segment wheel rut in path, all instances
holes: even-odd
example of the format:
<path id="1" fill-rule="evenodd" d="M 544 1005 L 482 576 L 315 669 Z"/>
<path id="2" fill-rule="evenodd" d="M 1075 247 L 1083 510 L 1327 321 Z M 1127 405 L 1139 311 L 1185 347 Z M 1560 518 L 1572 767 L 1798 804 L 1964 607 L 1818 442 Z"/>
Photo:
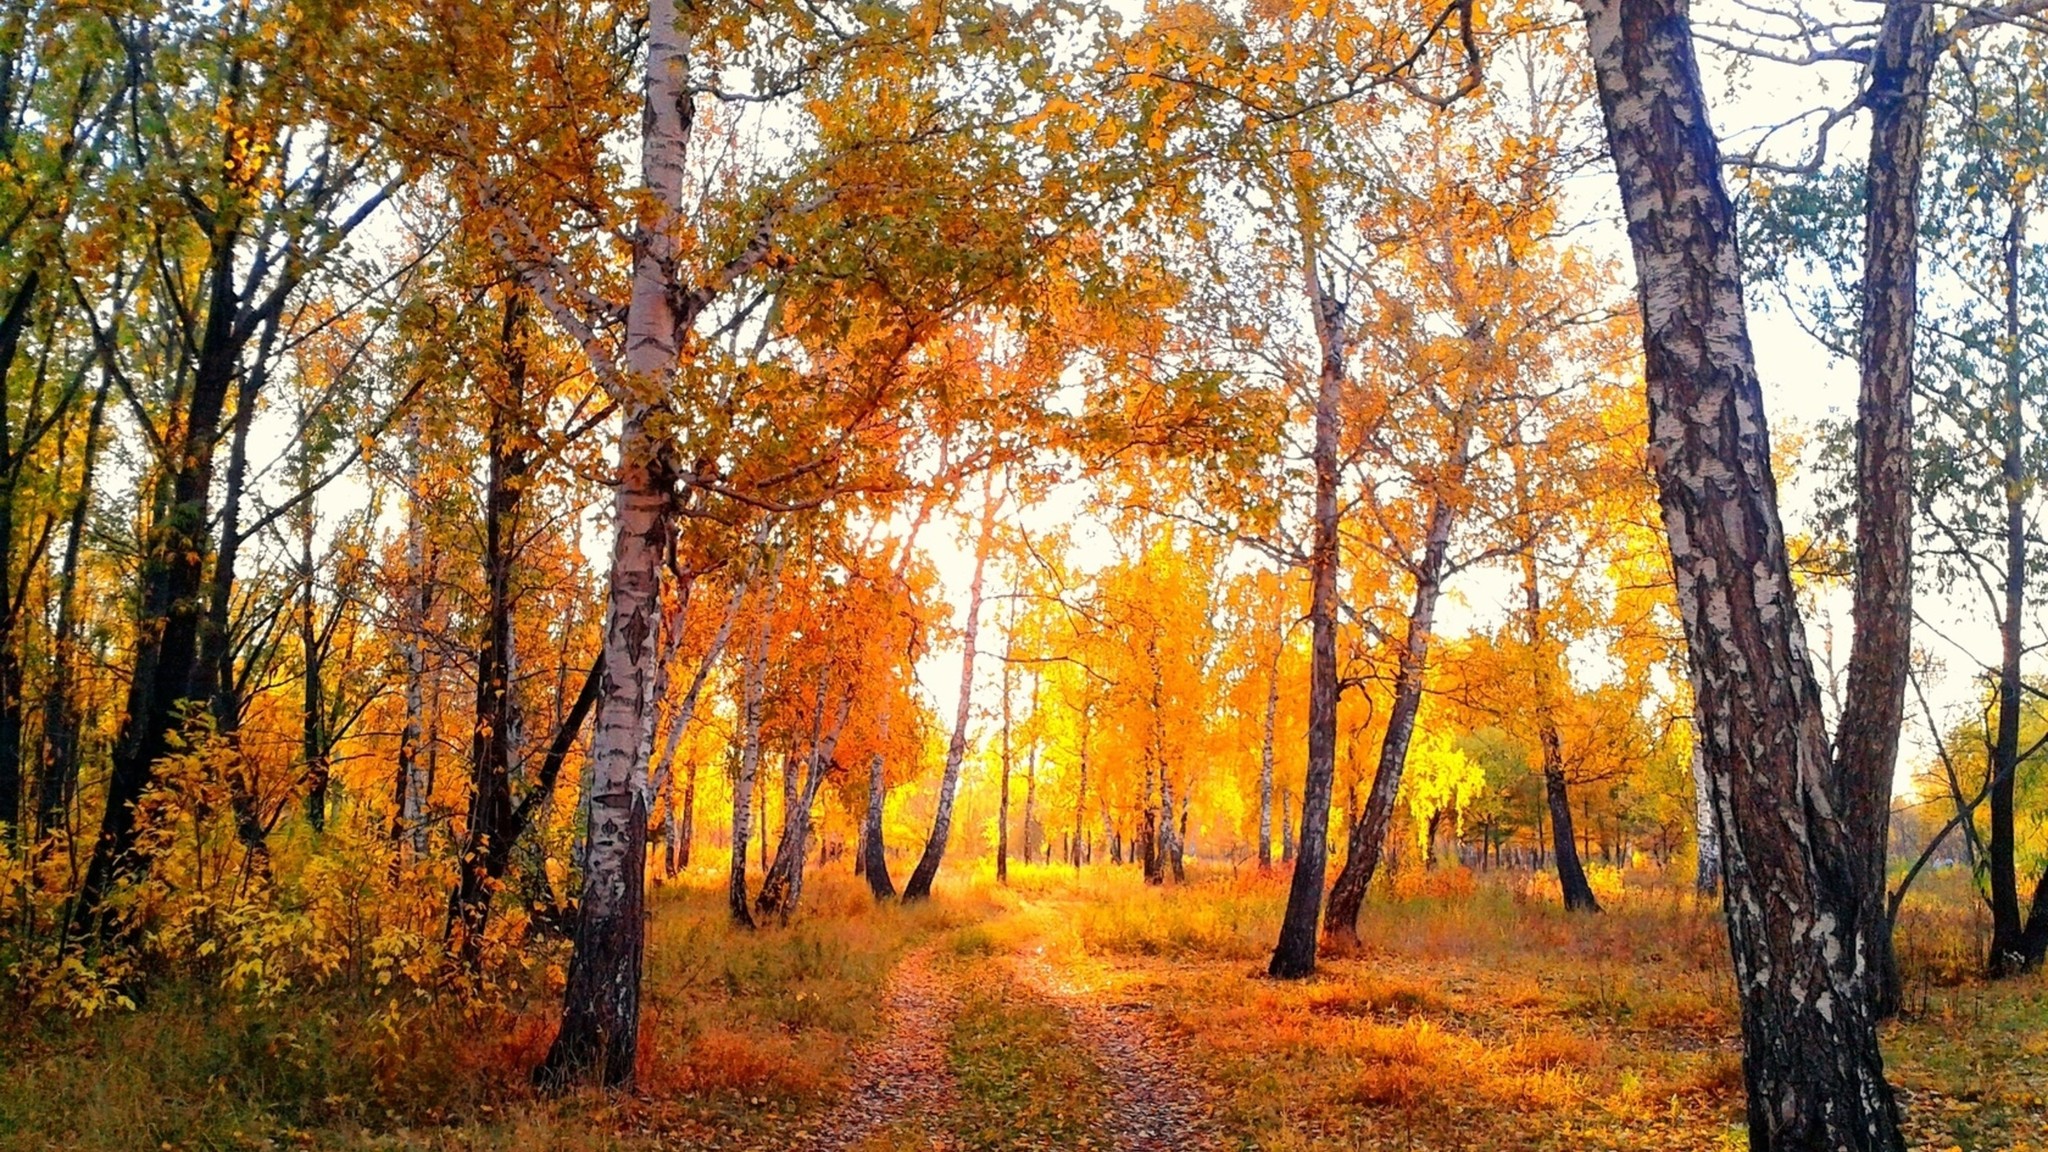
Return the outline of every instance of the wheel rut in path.
<path id="1" fill-rule="evenodd" d="M 910 951 L 895 967 L 883 991 L 883 1029 L 876 1039 L 856 1051 L 854 1082 L 847 1096 L 824 1118 L 815 1142 L 803 1146 L 829 1152 L 850 1152 L 890 1128 L 902 1128 L 921 1135 L 925 1149 L 942 1149 L 952 1146 L 946 1135 L 957 1094 L 948 1059 L 950 1033 L 958 1005 L 958 990 L 934 962 L 931 944 Z"/>
<path id="2" fill-rule="evenodd" d="M 1048 960 L 1046 945 L 1030 944 L 1012 960 L 1022 986 L 1066 1011 L 1074 1038 L 1086 1048 L 1109 1081 L 1109 1128 L 1114 1152 L 1198 1152 L 1222 1147 L 1212 1126 L 1208 1094 L 1174 1056 L 1176 1042 L 1153 1017 L 1149 1005 L 1122 998 L 1104 980 L 1078 967 Z"/>

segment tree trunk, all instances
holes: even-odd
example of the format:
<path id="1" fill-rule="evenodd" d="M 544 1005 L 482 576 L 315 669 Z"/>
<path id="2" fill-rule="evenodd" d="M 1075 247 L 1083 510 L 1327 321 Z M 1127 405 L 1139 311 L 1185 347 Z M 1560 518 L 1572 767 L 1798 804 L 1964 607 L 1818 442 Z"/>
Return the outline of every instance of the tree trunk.
<path id="1" fill-rule="evenodd" d="M 1077 760 L 1077 786 L 1072 837 L 1070 843 L 1074 846 L 1072 864 L 1078 870 L 1086 853 L 1087 842 L 1083 832 L 1083 824 L 1088 782 L 1091 709 L 1084 704 L 1079 723 L 1079 744 Z"/>
<path id="2" fill-rule="evenodd" d="M 999 797 L 996 864 L 996 877 L 999 883 L 1006 884 L 1008 876 L 1007 863 L 1009 846 L 1010 802 L 1012 767 L 1012 744 L 1011 685 L 1012 671 L 1010 641 L 1006 636 L 1001 675 L 1001 721 L 999 739 Z M 1009 626 L 1009 632 L 1014 632 L 1015 620 L 1012 611 Z"/>
<path id="3" fill-rule="evenodd" d="M 984 482 L 984 506 L 979 529 L 962 642 L 962 660 L 955 718 L 940 786 L 933 827 L 919 859 L 905 887 L 902 898 L 908 903 L 927 899 L 946 850 L 960 773 L 966 750 L 967 731 L 972 701 L 972 688 L 984 570 L 992 544 L 999 503 L 989 481 Z"/>
<path id="4" fill-rule="evenodd" d="M 675 245 L 666 219 L 658 219 L 635 234 L 632 290 L 625 326 L 628 394 L 615 397 L 621 408 L 612 562 L 603 651 L 605 665 L 590 756 L 594 766 L 583 885 L 565 994 L 562 1026 L 535 1078 L 556 1085 L 594 1073 L 608 1087 L 631 1083 L 636 1060 L 644 927 L 644 879 L 649 801 L 646 747 L 652 731 L 662 567 L 672 537 L 670 520 L 677 476 L 661 415 L 678 364 L 680 321 L 674 272 Z M 650 0 L 641 159 L 642 182 L 664 214 L 680 206 L 693 99 L 687 87 L 687 46 L 674 0 Z"/>
<path id="5" fill-rule="evenodd" d="M 238 750 L 243 701 L 237 674 L 231 616 L 239 548 L 242 541 L 241 514 L 248 472 L 248 442 L 254 421 L 256 401 L 277 329 L 275 322 L 266 325 L 255 367 L 243 376 L 237 395 L 224 488 L 219 541 L 210 582 L 210 604 L 200 631 L 198 655 L 190 689 L 192 700 L 209 700 L 216 736 Z M 268 876 L 270 859 L 267 838 L 270 827 L 257 798 L 255 776 L 246 758 L 231 756 L 226 781 L 238 839 L 246 851 L 252 871 Z"/>
<path id="6" fill-rule="evenodd" d="M 803 897 L 803 867 L 811 849 L 811 808 L 817 804 L 817 791 L 836 762 L 833 758 L 848 716 L 854 708 L 854 689 L 849 684 L 829 728 L 825 728 L 825 679 L 821 673 L 817 685 L 817 718 L 811 729 L 811 754 L 804 759 L 803 782 L 793 797 L 786 799 L 782 813 L 782 836 L 775 841 L 774 860 L 762 877 L 762 890 L 753 910 L 787 924 Z M 796 775 L 797 759 L 788 760 L 788 775 Z"/>
<path id="7" fill-rule="evenodd" d="M 761 755 L 761 727 L 774 583 L 759 609 L 760 619 L 743 668 L 740 758 L 732 789 L 733 807 L 731 857 L 728 888 L 728 909 L 733 922 L 745 927 L 753 927 L 746 878 L 746 860 L 753 817 L 752 804 Z"/>
<path id="8" fill-rule="evenodd" d="M 23 701 L 18 626 L 24 612 L 14 596 L 15 510 L 21 472 L 31 445 L 24 443 L 17 449 L 12 443 L 10 371 L 39 290 L 40 274 L 31 268 L 0 319 L 0 465 L 4 465 L 4 490 L 0 490 L 0 833 L 10 845 L 20 843 L 24 787 L 23 758 Z M 25 558 L 23 568 L 33 571 L 38 561 Z M 24 422 L 25 429 L 33 418 L 33 411 Z"/>
<path id="9" fill-rule="evenodd" d="M 472 794 L 460 864 L 455 923 L 460 931 L 460 954 L 471 969 L 478 967 L 493 894 L 510 863 L 510 822 L 514 805 L 510 776 L 516 700 L 512 693 L 514 602 L 512 583 L 529 455 L 518 444 L 522 437 L 526 361 L 519 335 L 521 309 L 516 296 L 506 301 L 501 325 L 499 355 L 504 377 L 502 390 L 491 397 L 486 441 L 487 471 L 483 515 L 484 634 L 477 658 L 475 706 L 471 740 Z"/>
<path id="10" fill-rule="evenodd" d="M 1270 868 L 1272 863 L 1272 833 L 1276 719 L 1279 696 L 1278 650 L 1269 671 L 1268 690 L 1263 719 L 1259 786 L 1258 865 L 1262 871 Z"/>
<path id="11" fill-rule="evenodd" d="M 1898 1012 L 1901 992 L 1886 902 L 1889 814 L 1911 654 L 1913 450 L 1913 375 L 1921 183 L 1930 78 L 1937 58 L 1933 9 L 1910 0 L 1888 0 L 1873 52 L 1864 104 L 1873 116 L 1866 177 L 1866 217 L 1857 434 L 1858 468 L 1853 634 L 1843 706 L 1837 723 L 1834 767 L 1851 841 L 1861 858 L 1861 921 L 1871 928 L 1856 935 L 1881 1018 Z"/>
<path id="12" fill-rule="evenodd" d="M 406 446 L 407 522 L 405 527 L 407 572 L 403 588 L 404 605 L 400 647 L 405 666 L 404 723 L 399 746 L 395 787 L 397 798 L 394 838 L 408 844 L 416 857 L 427 852 L 427 789 L 421 745 L 425 737 L 426 624 L 431 608 L 432 584 L 426 563 L 426 530 L 422 515 L 420 417 L 416 410 L 407 415 Z"/>
<path id="13" fill-rule="evenodd" d="M 122 723 L 113 749 L 101 826 L 83 882 L 72 906 L 73 927 L 94 934 L 108 926 L 101 904 L 114 885 L 147 866 L 136 850 L 136 805 L 154 779 L 154 765 L 171 751 L 171 737 L 190 693 L 197 656 L 209 539 L 209 501 L 224 404 L 238 369 L 245 338 L 236 331 L 237 300 L 234 279 L 238 236 L 230 222 L 214 235 L 208 258 L 206 313 L 188 401 L 168 424 L 179 433 L 165 455 L 154 521 L 145 539 L 138 577 L 139 597 L 135 651 Z"/>
<path id="14" fill-rule="evenodd" d="M 835 761 L 836 742 L 851 711 L 854 693 L 850 685 L 829 728 L 816 733 L 806 764 L 805 778 L 793 802 L 786 806 L 783 829 L 774 858 L 764 876 L 763 886 L 755 905 L 761 915 L 773 915 L 786 926 L 800 902 L 805 864 L 807 859 L 812 810 L 818 792 Z M 825 685 L 821 676 L 817 706 L 821 715 L 825 707 Z"/>
<path id="15" fill-rule="evenodd" d="M 1543 761 L 1546 801 L 1551 818 L 1553 846 L 1560 886 L 1565 906 L 1570 911 L 1599 912 L 1601 908 L 1591 888 L 1573 839 L 1574 833 L 1567 787 L 1558 750 L 1558 734 L 1555 724 L 1546 718 L 1539 722 Z"/>
<path id="16" fill-rule="evenodd" d="M 1844 797 L 1831 785 L 1822 702 L 1806 653 L 1778 513 L 1763 399 L 1746 327 L 1733 207 L 1725 192 L 1683 0 L 1583 0 L 1601 104 L 1639 278 L 1653 461 L 1670 545 L 1710 783 L 1721 826 L 1727 831 L 1724 905 L 1742 1009 L 1751 1147 L 1759 1152 L 1830 1149 L 1899 1152 L 1904 1148 L 1891 1090 L 1884 1079 L 1864 950 L 1855 937 L 1876 927 L 1861 920 L 1862 847 L 1844 820 Z"/>
<path id="17" fill-rule="evenodd" d="M 1170 812 L 1162 817 L 1159 798 L 1163 792 L 1170 804 L 1170 789 L 1165 782 L 1165 767 L 1161 753 L 1163 717 L 1163 670 L 1160 665 L 1156 627 L 1146 635 L 1146 653 L 1151 673 L 1146 742 L 1144 749 L 1145 770 L 1142 817 L 1137 848 L 1141 858 L 1144 878 L 1148 885 L 1161 885 L 1164 880 L 1165 840 L 1170 837 Z"/>
<path id="18" fill-rule="evenodd" d="M 694 756 L 687 764 L 679 826 L 676 870 L 683 871 L 690 867 L 694 837 L 694 816 L 697 786 L 700 767 Z"/>
<path id="19" fill-rule="evenodd" d="M 1186 883 L 1185 860 L 1190 804 L 1190 789 L 1184 788 L 1181 793 L 1177 823 L 1173 839 L 1172 866 L 1176 883 Z"/>
<path id="20" fill-rule="evenodd" d="M 2039 969 L 2048 959 L 2048 868 L 2037 880 L 2031 901 L 2027 924 L 2020 941 L 2020 964 L 2026 970 Z"/>
<path id="21" fill-rule="evenodd" d="M 2020 351 L 2019 256 L 2025 231 L 2024 214 L 2015 202 L 2005 237 L 2005 367 L 2001 464 L 2006 550 L 2000 630 L 2002 649 L 1998 680 L 1998 706 L 1991 760 L 1990 815 L 1987 848 L 1992 926 L 1988 973 L 1995 978 L 2025 970 L 2024 926 L 2019 903 L 2015 846 L 2015 783 L 2019 758 L 2024 685 L 2022 671 L 2027 552 L 2022 407 L 2023 362 Z"/>
<path id="22" fill-rule="evenodd" d="M 1036 769 L 1038 757 L 1038 750 L 1034 741 L 1026 756 L 1026 787 L 1022 826 L 1024 845 L 1024 857 L 1027 863 L 1031 861 L 1037 841 L 1034 831 L 1036 806 Z"/>
<path id="23" fill-rule="evenodd" d="M 1108 799 L 1102 788 L 1098 786 L 1098 804 L 1100 809 L 1104 847 L 1112 865 L 1122 865 L 1122 847 L 1110 811 Z"/>
<path id="24" fill-rule="evenodd" d="M 1719 893 L 1721 876 L 1721 837 L 1706 771 L 1702 743 L 1696 736 L 1690 760 L 1691 772 L 1695 789 L 1694 817 L 1696 841 L 1696 861 L 1695 892 L 1702 897 L 1713 897 Z"/>
<path id="25" fill-rule="evenodd" d="M 1294 826 L 1291 813 L 1292 790 L 1281 790 L 1281 862 L 1293 863 L 1295 855 L 1295 843 L 1293 831 Z"/>
<path id="26" fill-rule="evenodd" d="M 1303 279 L 1313 308 L 1321 354 L 1314 418 L 1313 458 L 1315 487 L 1310 565 L 1311 587 L 1311 647 L 1306 769 L 1299 850 L 1278 943 L 1269 964 L 1269 974 L 1278 978 L 1301 978 L 1314 972 L 1327 856 L 1328 824 L 1335 768 L 1338 679 L 1336 643 L 1338 601 L 1339 533 L 1338 492 L 1342 394 L 1346 365 L 1345 305 L 1325 290 L 1309 248 Z"/>
<path id="27" fill-rule="evenodd" d="M 328 805 L 329 766 L 324 679 L 324 647 L 320 634 L 314 563 L 314 532 L 317 518 L 313 500 L 307 500 L 301 516 L 301 596 L 299 628 L 303 667 L 301 706 L 302 735 L 301 754 L 306 787 L 305 808 L 308 824 L 316 834 L 325 831 Z"/>
<path id="28" fill-rule="evenodd" d="M 1555 718 L 1552 677 L 1556 664 L 1552 661 L 1544 616 L 1535 539 L 1532 533 L 1521 555 L 1527 630 L 1532 662 L 1532 707 L 1538 731 L 1547 804 L 1551 815 L 1558 875 L 1563 902 L 1568 911 L 1600 912 L 1600 908 L 1573 842 L 1573 831 L 1568 790 L 1563 767 L 1560 736 Z M 1516 454 L 1516 474 L 1521 478 L 1521 458 Z M 1525 516 L 1525 530 L 1532 523 Z M 1522 493 L 1526 508 L 1526 491 Z"/>
<path id="29" fill-rule="evenodd" d="M 242 703 L 235 665 L 235 643 L 231 618 L 240 544 L 244 541 L 241 519 L 248 475 L 248 443 L 256 413 L 257 398 L 277 328 L 267 324 L 255 367 L 244 375 L 236 391 L 235 412 L 230 434 L 220 522 L 220 536 L 208 589 L 209 604 L 200 629 L 197 662 L 192 674 L 192 699 L 208 701 L 217 732 L 233 737 L 240 727 Z"/>
<path id="30" fill-rule="evenodd" d="M 57 593 L 57 617 L 51 644 L 51 679 L 44 702 L 44 741 L 38 795 L 38 832 L 44 834 L 57 827 L 70 827 L 69 812 L 76 793 L 80 763 L 80 733 L 83 722 L 76 695 L 79 569 L 83 537 L 90 508 L 101 427 L 112 380 L 104 380 L 96 394 L 86 428 L 78 486 L 69 509 L 63 571 Z"/>
<path id="31" fill-rule="evenodd" d="M 1172 864 L 1177 854 L 1175 821 L 1176 803 L 1171 778 L 1162 763 L 1159 812 L 1159 867 L 1163 881 L 1164 874 Z"/>
<path id="32" fill-rule="evenodd" d="M 1451 503 L 1441 492 L 1433 498 L 1423 560 L 1416 573 L 1417 585 L 1398 667 L 1393 701 L 1372 786 L 1362 816 L 1352 826 L 1345 863 L 1332 889 L 1323 929 L 1333 942 L 1353 947 L 1358 946 L 1357 919 L 1384 846 L 1421 702 L 1427 657 L 1451 529 L 1456 515 Z M 1462 472 L 1466 454 L 1461 442 L 1455 465 Z"/>
<path id="33" fill-rule="evenodd" d="M 652 788 L 657 796 L 667 790 L 682 740 L 694 718 L 702 693 L 711 673 L 728 645 L 746 593 L 752 583 L 755 570 L 750 566 L 744 575 L 736 579 L 719 624 L 706 651 L 701 655 L 689 686 L 670 718 L 663 749 L 652 775 Z M 692 800 L 696 767 L 694 759 L 690 765 Z M 756 536 L 757 545 L 766 544 L 765 523 L 763 531 Z M 679 620 L 672 634 L 679 641 L 683 631 Z M 682 832 L 686 843 L 690 834 L 687 828 Z"/>
<path id="34" fill-rule="evenodd" d="M 870 755 L 868 797 L 862 828 L 860 850 L 862 854 L 860 871 L 876 901 L 894 900 L 896 890 L 888 871 L 883 832 L 883 820 L 886 796 L 885 762 L 882 753 L 878 750 Z M 886 740 L 887 717 L 885 713 L 882 730 Z"/>

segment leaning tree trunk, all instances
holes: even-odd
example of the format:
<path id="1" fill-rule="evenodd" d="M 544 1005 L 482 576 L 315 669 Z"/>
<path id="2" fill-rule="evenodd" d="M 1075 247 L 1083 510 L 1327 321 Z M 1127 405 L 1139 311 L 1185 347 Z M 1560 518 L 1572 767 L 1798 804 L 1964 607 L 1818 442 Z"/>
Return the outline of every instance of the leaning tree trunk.
<path id="1" fill-rule="evenodd" d="M 668 549 L 677 473 L 661 415 L 678 364 L 680 321 L 674 276 L 675 248 L 667 218 L 658 218 L 635 235 L 632 291 L 626 318 L 625 369 L 614 505 L 615 532 L 603 649 L 604 670 L 590 755 L 593 766 L 583 886 L 565 992 L 562 1026 L 535 1078 L 557 1085 L 595 1073 L 606 1086 L 631 1083 L 637 1050 L 644 927 L 644 875 L 649 801 L 647 760 L 643 752 L 653 718 L 663 561 Z M 680 206 L 692 101 L 687 85 L 687 46 L 674 0 L 650 0 L 641 162 L 643 183 L 664 217 Z"/>
<path id="2" fill-rule="evenodd" d="M 1532 533 L 1522 553 L 1525 608 L 1533 672 L 1531 705 L 1538 731 L 1546 800 L 1552 818 L 1553 842 L 1564 907 L 1571 911 L 1600 912 L 1600 906 L 1591 888 L 1573 838 L 1574 833 L 1567 782 L 1565 778 L 1559 730 L 1555 718 L 1552 679 L 1556 665 L 1551 659 L 1544 619 L 1535 539 Z M 1521 460 L 1516 460 L 1518 477 Z"/>
<path id="3" fill-rule="evenodd" d="M 1312 259 L 1304 270 L 1322 355 L 1314 416 L 1313 459 L 1315 486 L 1310 564 L 1311 600 L 1310 610 L 1311 638 L 1307 754 L 1299 849 L 1280 935 L 1269 965 L 1269 975 L 1280 978 L 1303 978 L 1314 971 L 1327 856 L 1328 826 L 1335 767 L 1338 682 L 1336 650 L 1339 550 L 1338 490 L 1341 420 L 1340 403 L 1346 365 L 1345 305 L 1325 289 Z"/>
<path id="4" fill-rule="evenodd" d="M 1689 655 L 1708 777 L 1726 842 L 1724 906 L 1741 1002 L 1751 1147 L 1759 1152 L 1827 1149 L 1898 1152 L 1904 1148 L 1892 1093 L 1884 1078 L 1862 935 L 1878 929 L 1862 917 L 1863 850 L 1831 771 L 1821 697 L 1809 663 L 1780 525 L 1762 392 L 1746 325 L 1733 207 L 1726 194 L 1693 46 L 1685 0 L 1583 0 L 1596 79 L 1639 279 L 1651 443 Z"/>
<path id="5" fill-rule="evenodd" d="M 1601 908 L 1591 888 L 1575 843 L 1568 788 L 1563 769 L 1558 728 L 1547 712 L 1540 712 L 1538 719 L 1546 802 L 1551 816 L 1552 840 L 1560 886 L 1565 907 L 1571 911 L 1600 912 Z"/>
<path id="6" fill-rule="evenodd" d="M 812 810 L 819 790 L 834 763 L 837 741 L 851 710 L 855 693 L 850 688 L 844 693 L 832 724 L 814 740 L 803 783 L 795 803 L 786 810 L 783 829 L 773 862 L 766 871 L 762 888 L 755 909 L 763 915 L 773 915 L 786 926 L 800 902 L 805 864 L 807 859 Z M 821 682 L 818 706 L 823 712 L 825 700 Z"/>
<path id="7" fill-rule="evenodd" d="M 1914 489 L 1912 414 L 1920 191 L 1930 77 L 1937 57 L 1933 7 L 1910 0 L 1889 0 L 1873 47 L 1865 104 L 1872 112 L 1872 133 L 1866 175 L 1866 220 L 1857 430 L 1858 472 L 1852 642 L 1842 713 L 1836 727 L 1834 766 L 1850 836 L 1861 857 L 1861 921 L 1872 927 L 1856 936 L 1882 1017 L 1898 1012 L 1901 992 L 1886 901 L 1889 813 L 1911 654 L 1912 512 Z"/>
<path id="8" fill-rule="evenodd" d="M 1345 864 L 1331 890 L 1323 931 L 1334 942 L 1353 947 L 1359 944 L 1356 921 L 1385 844 L 1421 702 L 1426 663 L 1451 529 L 1456 515 L 1450 500 L 1440 493 L 1433 499 L 1422 564 L 1417 570 L 1417 586 L 1399 662 L 1393 700 L 1372 785 L 1361 817 L 1352 824 Z M 1461 473 L 1466 453 L 1461 445 L 1456 458 Z"/>
<path id="9" fill-rule="evenodd" d="M 903 901 L 912 902 L 927 899 L 946 850 L 961 769 L 966 751 L 967 729 L 971 710 L 974 667 L 985 566 L 992 545 L 998 504 L 990 485 L 984 483 L 984 509 L 981 518 L 962 641 L 962 660 L 955 718 L 939 790 L 937 809 L 931 833 L 903 892 Z"/>

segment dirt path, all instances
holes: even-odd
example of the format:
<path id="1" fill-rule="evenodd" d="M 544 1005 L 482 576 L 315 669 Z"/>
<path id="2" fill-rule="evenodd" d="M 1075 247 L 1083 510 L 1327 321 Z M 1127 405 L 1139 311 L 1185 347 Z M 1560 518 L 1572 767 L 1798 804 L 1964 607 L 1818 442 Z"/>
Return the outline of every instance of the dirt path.
<path id="1" fill-rule="evenodd" d="M 948 1040 L 958 1001 L 957 989 L 935 964 L 929 944 L 906 955 L 893 972 L 884 990 L 884 1027 L 881 1035 L 855 1055 L 856 1081 L 846 1097 L 822 1123 L 813 1147 L 831 1152 L 851 1152 L 895 1129 L 900 1137 L 917 1141 L 913 1146 L 930 1149 L 951 1147 L 944 1136 L 957 1094 L 948 1062 Z M 885 1146 L 903 1147 L 899 1141 Z"/>
<path id="2" fill-rule="evenodd" d="M 1115 1152 L 1183 1152 L 1221 1147 L 1211 1126 L 1207 1094 L 1173 1056 L 1175 1042 L 1159 1025 L 1148 1004 L 1121 996 L 1105 974 L 1050 959 L 1047 947 L 1034 943 L 1013 957 L 1018 977 L 1025 987 L 1063 1008 L 1069 1017 L 1073 1034 L 1088 1050 L 1110 1082 L 1109 1125 Z"/>

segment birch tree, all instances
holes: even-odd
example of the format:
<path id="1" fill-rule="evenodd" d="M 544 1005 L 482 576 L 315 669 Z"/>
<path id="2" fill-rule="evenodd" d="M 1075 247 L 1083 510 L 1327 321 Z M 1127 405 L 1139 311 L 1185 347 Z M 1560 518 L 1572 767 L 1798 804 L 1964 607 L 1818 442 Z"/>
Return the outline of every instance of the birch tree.
<path id="1" fill-rule="evenodd" d="M 1688 642 L 1700 741 L 1724 843 L 1725 907 L 1742 1011 L 1752 1148 L 1903 1150 L 1895 1101 L 1883 1073 L 1863 937 L 1876 928 L 1863 914 L 1863 871 L 1871 846 L 1859 838 L 1848 795 L 1833 778 L 1820 697 L 1792 590 L 1760 385 L 1747 328 L 1733 207 L 1724 186 L 1686 9 L 1664 0 L 1585 0 L 1584 9 L 1594 71 L 1637 270 L 1651 426 L 1650 441 Z"/>

